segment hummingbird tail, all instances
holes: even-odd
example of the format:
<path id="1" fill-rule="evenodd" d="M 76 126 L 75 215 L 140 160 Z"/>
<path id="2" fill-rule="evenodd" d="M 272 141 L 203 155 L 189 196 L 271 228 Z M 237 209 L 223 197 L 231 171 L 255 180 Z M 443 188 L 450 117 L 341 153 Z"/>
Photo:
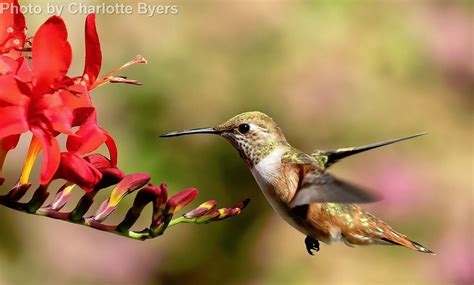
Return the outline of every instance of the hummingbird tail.
<path id="1" fill-rule="evenodd" d="M 405 236 L 397 233 L 393 231 L 391 231 L 391 233 L 389 237 L 385 237 L 381 239 L 389 243 L 402 246 L 419 251 L 419 252 L 428 253 L 433 255 L 437 255 L 435 253 L 426 247 L 420 244 L 419 243 L 409 239 Z"/>
<path id="2" fill-rule="evenodd" d="M 410 240 L 413 245 L 417 251 L 419 251 L 425 253 L 429 253 L 433 255 L 436 255 L 436 253 L 435 253 L 429 249 L 418 243 L 414 241 L 412 241 Z"/>
<path id="3" fill-rule="evenodd" d="M 364 146 L 348 148 L 343 148 L 335 150 L 326 151 L 314 153 L 318 155 L 323 155 L 327 157 L 327 161 L 325 164 L 327 167 L 333 164 L 339 160 L 349 156 L 363 152 L 380 147 L 392 144 L 406 140 L 411 139 L 427 134 L 425 131 L 425 133 L 421 133 L 409 136 L 396 139 L 383 142 L 366 145 Z"/>

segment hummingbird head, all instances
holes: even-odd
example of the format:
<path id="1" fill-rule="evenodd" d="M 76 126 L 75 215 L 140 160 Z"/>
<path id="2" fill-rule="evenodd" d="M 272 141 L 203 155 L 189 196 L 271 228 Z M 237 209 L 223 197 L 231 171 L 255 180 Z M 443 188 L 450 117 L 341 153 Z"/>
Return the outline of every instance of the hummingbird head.
<path id="1" fill-rule="evenodd" d="M 242 158 L 246 163 L 250 167 L 256 164 L 278 146 L 286 146 L 288 143 L 281 130 L 271 117 L 261 112 L 246 112 L 236 116 L 221 124 L 210 128 L 200 128 L 173 132 L 161 135 L 161 137 L 169 137 L 194 134 L 216 134 L 221 136 L 228 140 L 239 153 Z"/>

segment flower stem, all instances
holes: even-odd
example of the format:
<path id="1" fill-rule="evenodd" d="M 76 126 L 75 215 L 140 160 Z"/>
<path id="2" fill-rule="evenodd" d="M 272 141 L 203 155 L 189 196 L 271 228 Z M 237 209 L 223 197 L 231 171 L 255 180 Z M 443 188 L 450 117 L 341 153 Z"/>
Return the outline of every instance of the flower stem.
<path id="1" fill-rule="evenodd" d="M 171 220 L 169 224 L 168 223 L 168 227 L 171 227 L 180 223 L 192 223 L 195 221 L 192 219 L 188 219 L 182 216 Z"/>

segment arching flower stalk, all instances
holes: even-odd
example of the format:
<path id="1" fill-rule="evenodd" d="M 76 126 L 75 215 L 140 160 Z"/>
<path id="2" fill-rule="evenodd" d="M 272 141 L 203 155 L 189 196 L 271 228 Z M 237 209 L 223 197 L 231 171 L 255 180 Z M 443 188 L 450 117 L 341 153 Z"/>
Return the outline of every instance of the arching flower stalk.
<path id="1" fill-rule="evenodd" d="M 145 64 L 146 60 L 141 56 L 100 77 L 102 54 L 95 23 L 95 14 L 88 15 L 85 27 L 86 52 L 84 70 L 81 76 L 71 77 L 67 75 L 72 59 L 72 50 L 68 40 L 66 25 L 60 17 L 52 16 L 42 25 L 31 39 L 26 39 L 26 27 L 24 15 L 20 13 L 20 8 L 0 13 L 0 187 L 6 181 L 2 176 L 4 163 L 8 153 L 16 148 L 21 134 L 32 133 L 32 139 L 18 180 L 7 194 L 0 196 L 0 204 L 16 210 L 70 222 L 136 239 L 143 240 L 159 236 L 169 227 L 181 223 L 207 223 L 238 215 L 249 201 L 244 201 L 231 208 L 215 209 L 216 201 L 209 201 L 180 217 L 173 219 L 176 213 L 193 200 L 199 194 L 196 188 L 190 188 L 168 198 L 166 184 L 156 186 L 150 183 L 151 178 L 147 173 L 126 174 L 118 168 L 118 151 L 112 136 L 98 124 L 97 113 L 89 93 L 96 88 L 108 83 L 122 83 L 141 85 L 136 81 L 115 74 L 135 64 Z M 134 202 L 122 221 L 116 225 L 103 224 L 107 217 L 114 212 L 123 198 L 133 192 L 137 192 Z M 29 202 L 19 202 L 31 187 L 30 174 L 37 158 L 41 154 L 43 158 L 38 186 Z M 149 227 L 139 231 L 131 230 L 145 206 L 151 203 L 154 207 Z M 92 216 L 86 216 L 92 205 L 97 193 L 113 186 L 111 193 Z M 71 212 L 60 211 L 69 203 L 74 188 L 85 193 Z M 47 203 L 50 185 L 53 180 L 65 181 L 51 201 Z M 57 140 L 58 136 L 67 136 L 66 150 L 61 150 Z M 105 144 L 108 149 L 108 157 L 93 152 Z M 19 6 L 17 0 L 9 0 L 9 5 Z"/>

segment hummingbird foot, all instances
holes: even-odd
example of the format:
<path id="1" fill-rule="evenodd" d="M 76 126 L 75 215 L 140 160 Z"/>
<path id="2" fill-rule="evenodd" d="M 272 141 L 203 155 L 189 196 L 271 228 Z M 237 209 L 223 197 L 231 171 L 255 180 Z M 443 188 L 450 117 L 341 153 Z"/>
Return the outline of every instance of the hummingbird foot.
<path id="1" fill-rule="evenodd" d="M 311 255 L 314 255 L 312 251 L 313 250 L 315 250 L 317 252 L 318 252 L 320 248 L 319 247 L 319 241 L 309 236 L 306 236 L 305 241 L 306 248 L 307 252 Z"/>

